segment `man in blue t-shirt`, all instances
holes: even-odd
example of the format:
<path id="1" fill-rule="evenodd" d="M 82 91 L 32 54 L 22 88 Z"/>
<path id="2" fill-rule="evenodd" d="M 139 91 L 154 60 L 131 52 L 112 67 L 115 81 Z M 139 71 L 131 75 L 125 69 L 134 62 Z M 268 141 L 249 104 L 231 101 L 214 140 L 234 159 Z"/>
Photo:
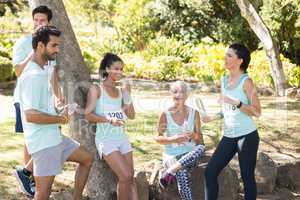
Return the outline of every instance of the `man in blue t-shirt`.
<path id="1" fill-rule="evenodd" d="M 27 70 L 27 66 L 30 61 L 33 55 L 32 40 L 32 33 L 19 39 L 15 44 L 13 48 L 13 64 L 15 67 L 15 72 L 18 78 Z M 26 145 L 24 147 L 24 162 L 26 166 L 21 169 L 17 169 L 15 172 L 16 177 L 19 182 L 21 186 L 22 191 L 28 195 L 33 196 L 34 192 L 34 181 L 31 175 L 33 166 L 31 161 L 31 157 L 28 152 Z M 52 11 L 46 6 L 39 6 L 32 11 L 32 15 L 33 19 L 34 29 L 36 29 L 41 26 L 46 26 L 51 23 L 52 15 Z M 52 83 L 53 92 L 59 101 L 63 101 L 63 99 L 59 84 L 57 72 L 54 68 L 55 64 L 55 61 L 49 62 L 45 64 L 48 77 L 48 82 Z M 20 105 L 20 84 L 18 80 L 14 93 L 14 104 L 16 111 L 16 124 L 15 129 L 17 133 L 23 133 L 23 127 L 21 118 Z M 54 106 L 54 102 L 50 104 Z"/>
<path id="2" fill-rule="evenodd" d="M 32 58 L 27 64 L 26 68 L 20 78 L 20 103 L 25 140 L 28 151 L 32 158 L 33 164 L 33 171 L 36 187 L 34 198 L 36 200 L 41 200 L 48 199 L 50 195 L 52 186 L 55 176 L 62 172 L 64 161 L 75 162 L 79 164 L 76 172 L 74 194 L 73 199 L 78 200 L 82 198 L 82 193 L 88 177 L 93 158 L 91 154 L 82 146 L 76 141 L 61 134 L 59 125 L 68 123 L 69 115 L 67 111 L 58 116 L 52 104 L 51 99 L 53 95 L 49 89 L 49 85 L 47 71 L 45 65 L 50 60 L 54 60 L 59 51 L 60 37 L 61 32 L 53 26 L 44 26 L 37 29 L 33 35 L 32 44 L 34 51 Z"/>

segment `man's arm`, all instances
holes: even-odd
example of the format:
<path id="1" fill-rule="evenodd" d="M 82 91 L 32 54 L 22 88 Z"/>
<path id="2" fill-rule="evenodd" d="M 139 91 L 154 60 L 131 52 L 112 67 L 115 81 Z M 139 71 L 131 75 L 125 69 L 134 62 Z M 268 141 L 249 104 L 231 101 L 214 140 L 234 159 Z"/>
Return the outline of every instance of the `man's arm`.
<path id="1" fill-rule="evenodd" d="M 64 115 L 60 116 L 56 115 L 51 115 L 32 109 L 28 110 L 25 110 L 24 114 L 25 112 L 26 121 L 31 123 L 42 124 L 64 124 L 68 122 L 68 115 Z"/>
<path id="2" fill-rule="evenodd" d="M 55 107 L 59 108 L 65 105 L 66 103 L 63 94 L 61 86 L 59 80 L 58 71 L 59 70 L 55 67 L 51 76 L 51 85 L 53 93 L 55 97 Z"/>
<path id="3" fill-rule="evenodd" d="M 13 65 L 15 68 L 15 72 L 17 77 L 19 77 L 22 73 L 24 69 L 30 60 L 32 59 L 34 52 L 32 49 L 31 44 L 29 41 L 30 38 L 26 36 L 18 40 L 15 44 L 13 48 L 12 57 Z"/>
<path id="4" fill-rule="evenodd" d="M 68 116 L 66 112 L 65 114 L 61 116 L 49 114 L 44 112 L 42 107 L 41 106 L 42 101 L 45 101 L 45 96 L 43 99 L 44 91 L 46 89 L 41 82 L 44 80 L 40 75 L 31 75 L 23 78 L 25 79 L 21 79 L 21 102 L 20 102 L 24 111 L 24 117 L 26 117 L 26 121 L 28 122 L 40 124 L 48 124 L 67 123 L 68 121 Z"/>
<path id="5" fill-rule="evenodd" d="M 20 62 L 21 63 L 15 65 L 15 73 L 17 77 L 21 77 L 20 76 L 22 73 L 24 69 L 28 63 L 32 58 L 34 53 L 35 52 L 31 51 L 24 60 Z"/>

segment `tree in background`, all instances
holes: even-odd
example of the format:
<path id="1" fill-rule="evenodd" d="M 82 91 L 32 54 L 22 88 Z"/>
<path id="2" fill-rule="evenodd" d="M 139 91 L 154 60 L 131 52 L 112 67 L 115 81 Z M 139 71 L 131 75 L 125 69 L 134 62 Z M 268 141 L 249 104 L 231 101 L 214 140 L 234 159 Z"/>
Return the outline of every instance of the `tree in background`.
<path id="1" fill-rule="evenodd" d="M 268 26 L 274 39 L 278 44 L 281 53 L 290 59 L 295 63 L 299 65 L 300 63 L 300 0 L 284 0 L 286 1 L 278 0 L 263 0 L 263 5 L 260 13 L 267 26 Z"/>
<path id="2" fill-rule="evenodd" d="M 280 57 L 279 51 L 277 45 L 274 41 L 268 28 L 264 23 L 264 22 L 250 1 L 246 0 L 236 0 L 236 2 L 239 7 L 241 11 L 241 15 L 247 20 L 250 26 L 262 43 L 266 52 L 270 65 L 270 68 L 272 72 L 273 81 L 275 86 L 276 94 L 278 96 L 285 96 L 285 90 L 287 86 L 287 84 Z"/>
<path id="3" fill-rule="evenodd" d="M 264 23 L 257 10 L 261 5 L 262 2 L 258 1 L 240 1 L 226 0 L 214 1 L 178 0 L 160 0 L 161 3 L 157 7 L 162 9 L 157 13 L 163 19 L 161 26 L 166 28 L 161 30 L 170 35 L 175 35 L 186 41 L 200 41 L 202 38 L 207 37 L 211 38 L 214 42 L 222 42 L 226 44 L 234 42 L 241 42 L 253 50 L 257 49 L 259 39 L 263 45 L 270 63 L 276 94 L 280 96 L 285 95 L 286 82 L 278 50 L 275 44 L 268 28 Z M 241 14 L 245 18 L 245 19 L 241 18 Z M 250 24 L 250 28 L 246 22 L 246 21 Z M 254 32 L 257 36 L 257 37 L 252 33 Z"/>
<path id="4" fill-rule="evenodd" d="M 79 13 L 84 16 L 86 16 L 89 22 L 93 25 L 94 29 L 95 36 L 98 37 L 99 35 L 99 27 L 104 26 L 109 26 L 114 27 L 113 17 L 115 16 L 116 12 L 116 8 L 120 1 L 121 0 L 89 0 L 88 3 L 86 1 L 78 0 L 67 0 L 66 3 L 74 13 Z"/>

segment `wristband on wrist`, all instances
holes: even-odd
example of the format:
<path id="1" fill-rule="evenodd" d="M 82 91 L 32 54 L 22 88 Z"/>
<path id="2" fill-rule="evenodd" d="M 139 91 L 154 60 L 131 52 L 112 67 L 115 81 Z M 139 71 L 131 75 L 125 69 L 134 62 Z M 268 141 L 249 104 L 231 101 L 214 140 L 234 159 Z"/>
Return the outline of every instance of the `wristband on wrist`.
<path id="1" fill-rule="evenodd" d="M 125 99 L 123 96 L 123 103 L 127 105 L 131 104 L 132 102 L 132 100 L 131 95 L 128 95 Z"/>

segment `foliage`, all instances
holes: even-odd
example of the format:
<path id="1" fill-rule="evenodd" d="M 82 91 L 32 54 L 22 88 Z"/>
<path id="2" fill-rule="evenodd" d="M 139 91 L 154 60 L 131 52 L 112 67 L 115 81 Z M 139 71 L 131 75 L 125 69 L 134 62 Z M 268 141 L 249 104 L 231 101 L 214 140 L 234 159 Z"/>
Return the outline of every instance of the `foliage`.
<path id="1" fill-rule="evenodd" d="M 291 86 L 298 87 L 299 89 L 300 85 L 300 66 L 296 67 L 291 68 L 291 69 L 290 73 L 288 77 L 289 77 L 288 81 Z"/>
<path id="2" fill-rule="evenodd" d="M 128 75 L 140 78 L 148 78 L 158 80 L 168 80 L 181 79 L 193 81 L 208 82 L 213 82 L 218 85 L 221 78 L 225 71 L 224 66 L 224 57 L 226 46 L 221 44 L 201 44 L 193 47 L 190 57 L 189 62 L 184 62 L 183 58 L 177 55 L 167 55 L 170 46 L 165 46 L 166 49 L 162 49 L 159 51 L 149 52 L 146 50 L 138 54 L 124 55 L 126 64 L 125 71 Z M 252 52 L 250 65 L 248 69 L 249 75 L 258 87 L 274 87 L 268 60 L 264 50 Z M 291 86 L 300 87 L 300 67 L 290 62 L 290 60 L 281 55 L 281 59 L 288 82 Z M 163 42 L 161 46 L 160 48 L 163 48 Z M 175 48 L 177 46 L 172 43 Z"/>
<path id="3" fill-rule="evenodd" d="M 96 61 L 97 63 L 97 58 L 96 58 L 90 53 L 86 51 L 83 51 L 83 53 L 84 61 L 90 73 L 95 71 L 96 68 L 97 70 Z"/>
<path id="4" fill-rule="evenodd" d="M 157 37 L 149 42 L 146 48 L 142 53 L 145 59 L 149 61 L 150 60 L 154 57 L 161 56 L 172 56 L 181 58 L 183 62 L 188 62 L 191 58 L 192 57 L 193 45 L 191 44 L 186 44 L 182 41 L 180 41 L 174 38 L 168 38 L 163 36 L 161 37 Z"/>
<path id="5" fill-rule="evenodd" d="M 0 82 L 6 81 L 7 80 L 12 77 L 13 73 L 13 67 L 10 60 L 9 59 L 4 57 L 0 57 Z"/>
<path id="6" fill-rule="evenodd" d="M 152 8 L 152 4 L 153 0 L 142 0 L 138 1 L 134 0 L 125 1 L 119 5 L 116 11 L 117 15 L 114 18 L 114 25 L 116 26 L 118 33 L 118 37 L 127 48 L 131 51 L 143 50 L 149 40 L 150 39 L 155 37 L 155 32 L 159 31 L 159 27 L 156 26 L 159 19 L 151 17 L 150 13 L 153 12 Z"/>
<path id="7" fill-rule="evenodd" d="M 72 13 L 79 13 L 87 17 L 89 22 L 94 23 L 101 21 L 101 23 L 106 24 L 112 24 L 112 19 L 115 14 L 116 6 L 119 4 L 120 0 L 91 0 L 87 3 L 86 1 L 78 0 L 66 0 L 65 4 L 68 6 Z"/>
<path id="8" fill-rule="evenodd" d="M 149 78 L 159 80 L 186 79 L 184 80 L 211 82 L 217 83 L 224 72 L 223 57 L 226 44 L 233 42 L 241 42 L 247 45 L 253 51 L 251 65 L 249 69 L 250 75 L 258 85 L 272 86 L 273 82 L 265 52 L 257 49 L 258 41 L 246 22 L 241 16 L 238 8 L 234 0 L 207 1 L 187 0 L 92 0 L 87 3 L 80 0 L 64 0 L 70 18 L 84 57 L 85 62 L 92 73 L 97 71 L 101 59 L 104 53 L 111 52 L 121 55 L 126 63 L 125 71 L 129 75 L 141 78 Z M 300 48 L 299 33 L 300 27 L 299 14 L 300 0 L 271 1 L 267 0 L 254 0 L 253 3 L 262 16 L 278 43 L 282 54 L 291 60 L 282 57 L 285 74 L 290 85 L 299 87 L 299 67 L 291 62 L 299 63 Z M 8 34 L 0 38 L 0 56 L 4 63 L 11 59 L 11 52 L 12 42 L 5 37 L 14 40 L 22 34 L 31 31 L 31 20 L 27 6 L 17 12 L 21 17 L 16 18 L 12 11 L 6 7 L 5 17 L 0 17 L 0 28 Z"/>
<path id="9" fill-rule="evenodd" d="M 274 84 L 271 71 L 270 68 L 270 64 L 268 60 L 267 59 L 265 52 L 265 51 L 260 50 L 262 51 L 257 51 L 252 54 L 251 57 L 251 62 L 248 70 L 251 77 L 258 86 L 265 86 L 274 87 Z M 290 60 L 281 55 L 281 59 L 283 66 L 284 72 L 286 76 L 288 83 L 295 86 L 296 81 L 292 81 L 294 78 L 292 73 L 290 72 L 294 71 L 294 69 L 298 68 L 295 64 L 291 63 Z M 299 84 L 298 87 L 300 86 Z"/>
<path id="10" fill-rule="evenodd" d="M 189 0 L 160 0 L 156 5 L 154 15 L 160 19 L 161 32 L 169 36 L 174 36 L 186 42 L 192 42 L 196 43 L 206 37 L 210 38 L 213 42 L 221 42 L 226 44 L 234 42 L 242 42 L 248 46 L 251 50 L 255 50 L 258 44 L 258 40 L 245 20 L 241 17 L 239 9 L 234 0 L 207 1 Z"/>
<path id="11" fill-rule="evenodd" d="M 13 45 L 12 41 L 2 36 L 0 36 L 0 82 L 5 81 L 13 77 L 13 68 L 11 60 L 12 46 Z"/>
<path id="12" fill-rule="evenodd" d="M 4 16 L 5 15 L 7 11 L 9 11 L 15 15 L 17 15 L 18 12 L 22 10 L 25 6 L 28 6 L 25 1 L 18 0 L 14 0 L 12 1 L 8 1 L 0 2 L 0 16 Z"/>
<path id="13" fill-rule="evenodd" d="M 289 58 L 295 63 L 299 65 L 300 63 L 300 0 L 284 0 L 286 1 L 278 0 L 263 0 L 263 5 L 261 8 L 261 13 L 262 17 L 269 28 L 270 29 L 274 39 L 278 42 L 280 50 L 285 56 Z"/>

